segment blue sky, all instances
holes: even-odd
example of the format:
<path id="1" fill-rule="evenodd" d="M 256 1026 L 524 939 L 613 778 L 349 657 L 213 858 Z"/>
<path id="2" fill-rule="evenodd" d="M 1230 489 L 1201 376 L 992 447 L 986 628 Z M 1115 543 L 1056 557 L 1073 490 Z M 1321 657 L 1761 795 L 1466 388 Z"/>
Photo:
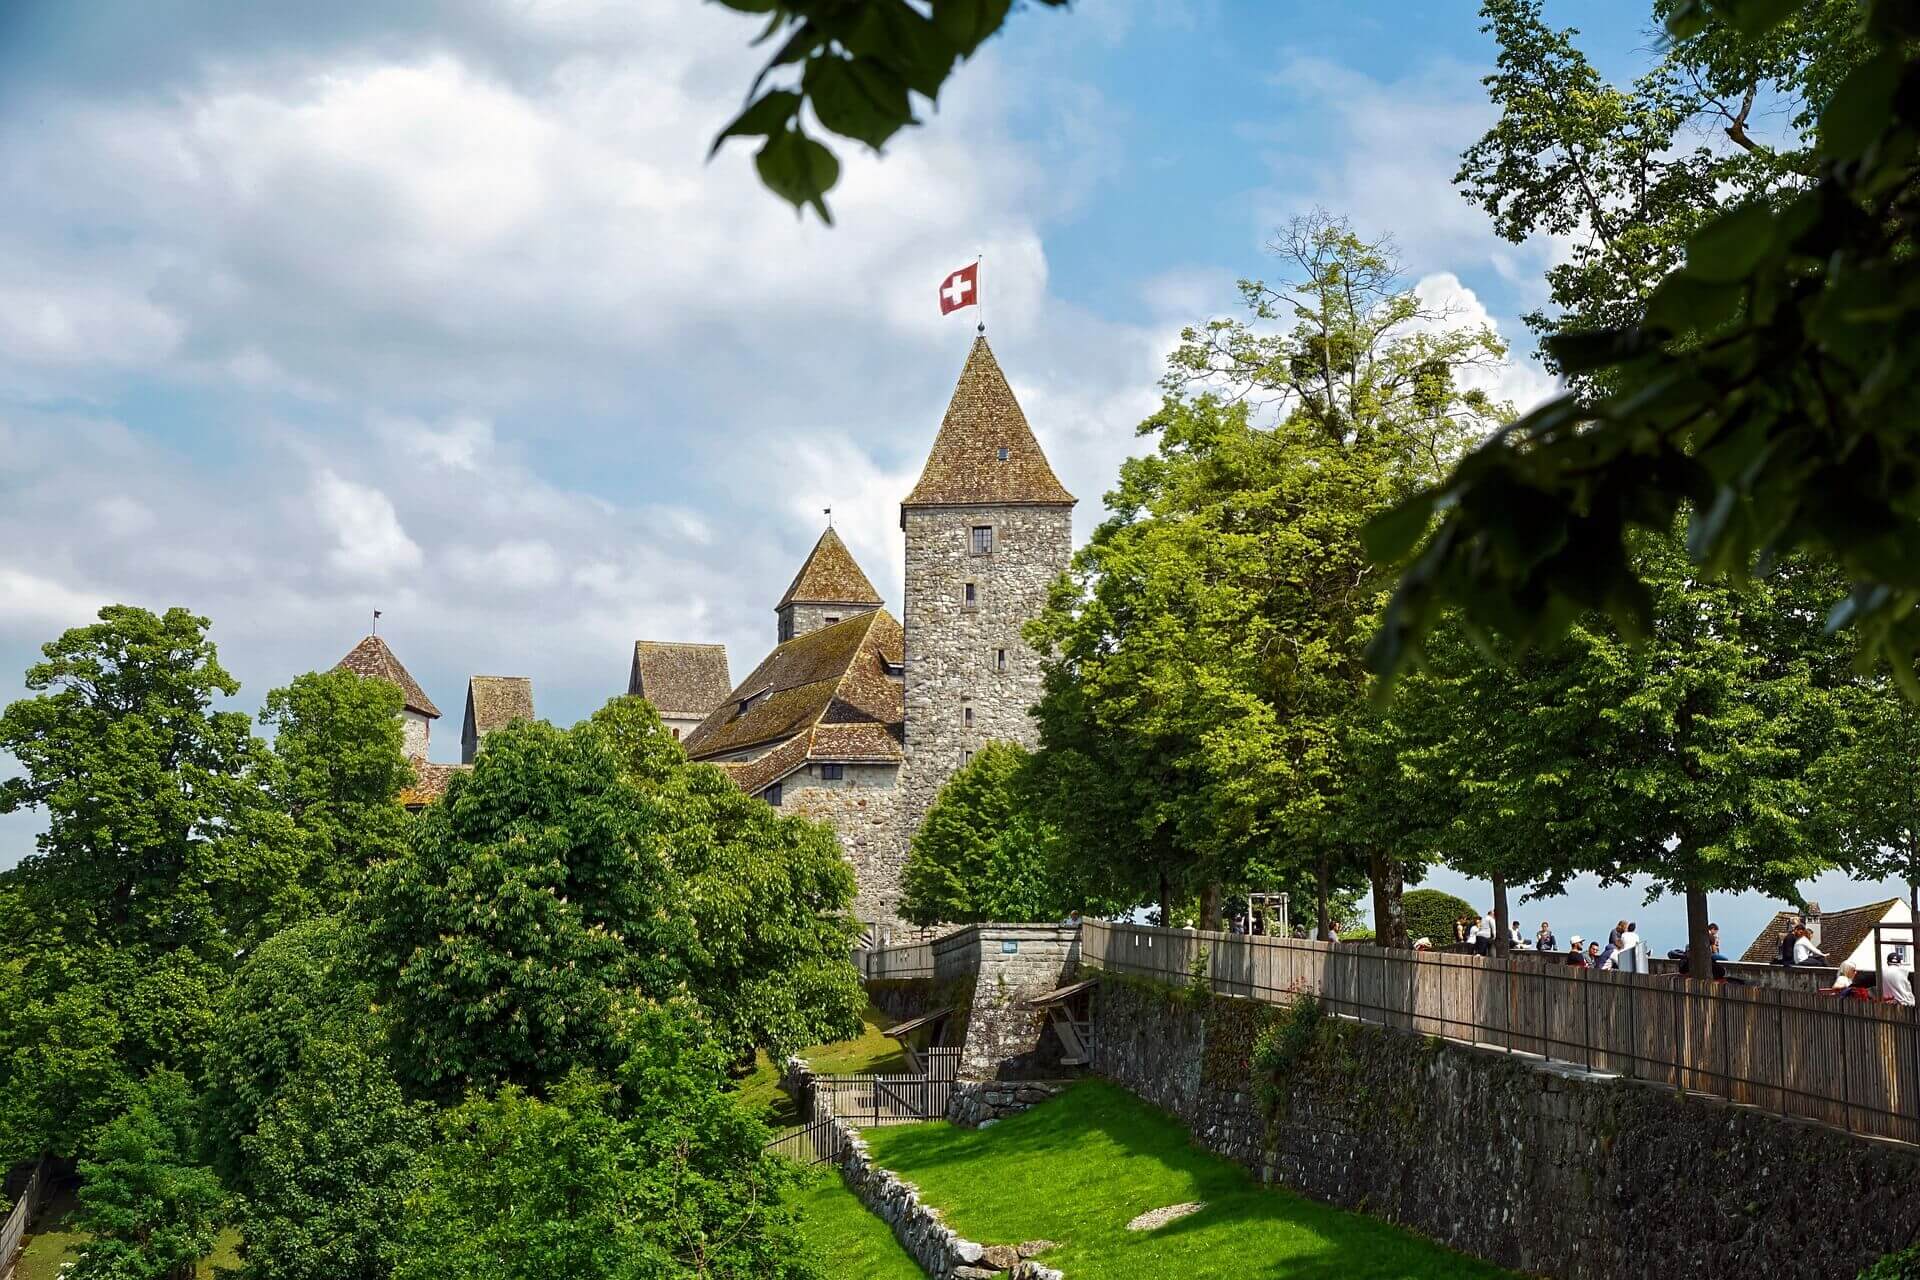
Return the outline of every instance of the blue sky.
<path id="1" fill-rule="evenodd" d="M 1492 61 L 1472 4 L 1083 1 L 1070 14 L 1028 9 L 958 77 L 939 111 L 878 159 L 850 154 L 832 231 L 794 217 L 754 185 L 745 148 L 703 159 L 756 67 L 750 20 L 692 0 L 346 0 L 326 6 L 232 6 L 205 0 L 15 0 L 0 15 L 0 477 L 0 698 L 13 698 L 36 645 L 111 600 L 205 612 L 249 710 L 276 683 L 338 659 L 384 609 L 383 633 L 444 710 L 434 755 L 456 757 L 459 708 L 469 673 L 531 675 L 542 715 L 568 724 L 623 688 L 633 639 L 723 640 L 739 675 L 770 645 L 773 605 L 833 505 L 838 525 L 890 603 L 900 592 L 897 508 L 931 439 L 975 318 L 937 316 L 934 286 L 979 251 L 994 347 L 1090 529 L 1179 326 L 1232 308 L 1234 279 L 1270 270 L 1262 245 L 1284 219 L 1319 204 L 1399 243 L 1410 282 L 1515 340 L 1515 360 L 1493 389 L 1523 404 L 1549 391 L 1520 328 L 1556 246 L 1503 244 L 1449 185 L 1459 154 L 1491 120 L 1478 81 Z M 1549 0 L 1552 21 L 1579 26 L 1605 72 L 1630 77 L 1653 42 L 1636 6 Z M 1552 913 L 1586 933 L 1635 908 L 1636 894 L 1584 888 Z M 0 817 L 0 866 L 29 850 L 35 821 Z M 1733 937 L 1755 928 L 1769 907 L 1756 899 L 1720 911 Z M 1638 910 L 1657 944 L 1680 931 L 1677 907 Z M 1865 891 L 1820 885 L 1835 906 Z"/>

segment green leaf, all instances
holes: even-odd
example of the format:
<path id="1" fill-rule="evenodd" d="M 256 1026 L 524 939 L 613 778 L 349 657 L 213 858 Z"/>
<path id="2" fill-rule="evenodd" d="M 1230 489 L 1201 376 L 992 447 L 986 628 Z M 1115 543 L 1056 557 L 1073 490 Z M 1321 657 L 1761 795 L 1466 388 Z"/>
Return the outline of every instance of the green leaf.
<path id="1" fill-rule="evenodd" d="M 1808 0 L 1714 0 L 1714 9 L 1731 27 L 1749 37 L 1763 34 L 1779 24 L 1796 11 L 1806 7 Z"/>
<path id="2" fill-rule="evenodd" d="M 933 21 L 940 34 L 955 46 L 963 56 L 969 56 L 1004 24 L 1011 7 L 1011 0 L 933 0 Z"/>
<path id="3" fill-rule="evenodd" d="M 852 59 L 824 54 L 809 61 L 803 79 L 803 88 L 821 124 L 833 132 L 878 148 L 904 125 L 914 123 L 905 82 L 885 67 L 869 58 Z"/>
<path id="4" fill-rule="evenodd" d="M 1645 320 L 1649 326 L 1665 329 L 1676 334 L 1713 331 L 1737 315 L 1745 293 L 1738 284 L 1713 282 L 1700 279 L 1688 269 L 1674 273 L 1661 283 L 1649 301 Z"/>
<path id="5" fill-rule="evenodd" d="M 780 0 L 717 0 L 720 4 L 736 11 L 746 13 L 765 13 L 772 12 L 777 6 Z"/>
<path id="6" fill-rule="evenodd" d="M 1639 332 L 1631 329 L 1605 329 L 1556 333 L 1545 338 L 1543 345 L 1554 363 L 1561 372 L 1568 374 L 1586 373 L 1619 364 L 1639 353 Z"/>
<path id="7" fill-rule="evenodd" d="M 1755 201 L 1714 220 L 1690 239 L 1688 249 L 1687 272 L 1697 279 L 1716 284 L 1732 283 L 1745 279 L 1766 256 L 1774 241 L 1774 217 L 1765 205 Z"/>
<path id="8" fill-rule="evenodd" d="M 1435 495 L 1428 490 L 1369 520 L 1362 530 L 1362 537 L 1368 554 L 1376 563 L 1385 564 L 1397 563 L 1410 553 L 1425 532 L 1435 507 Z"/>
<path id="9" fill-rule="evenodd" d="M 837 182 L 840 164 L 827 147 L 805 136 L 798 128 L 772 134 L 756 156 L 756 168 L 764 185 L 797 207 L 811 203 L 825 223 L 832 224 L 823 196 Z"/>
<path id="10" fill-rule="evenodd" d="M 1887 51 L 1856 69 L 1835 92 L 1821 116 L 1820 129 L 1820 149 L 1826 156 L 1842 160 L 1860 157 L 1894 121 L 1894 97 L 1900 81 L 1902 62 L 1897 53 Z"/>
<path id="11" fill-rule="evenodd" d="M 842 37 L 842 42 L 854 55 L 870 57 L 894 69 L 912 90 L 930 98 L 935 98 L 957 59 L 957 50 L 930 21 L 902 0 L 872 0 L 863 7 L 857 24 Z"/>
<path id="12" fill-rule="evenodd" d="M 728 138 L 739 136 L 769 136 L 787 128 L 799 109 L 802 99 L 799 93 L 789 90 L 774 90 L 765 94 L 749 105 L 715 138 L 709 153 L 710 159 Z"/>

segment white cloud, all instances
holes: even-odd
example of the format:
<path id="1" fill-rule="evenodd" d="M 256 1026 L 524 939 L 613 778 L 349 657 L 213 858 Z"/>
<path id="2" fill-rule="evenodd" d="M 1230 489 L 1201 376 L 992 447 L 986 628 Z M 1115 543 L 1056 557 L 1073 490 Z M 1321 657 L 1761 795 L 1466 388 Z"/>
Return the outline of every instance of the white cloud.
<path id="1" fill-rule="evenodd" d="M 1517 343 L 1513 333 L 1504 331 L 1476 294 L 1451 271 L 1424 275 L 1414 287 L 1424 306 L 1444 314 L 1452 326 L 1468 328 L 1491 327 L 1510 346 L 1507 364 L 1497 369 L 1466 369 L 1462 378 L 1464 385 L 1484 391 L 1495 400 L 1510 402 L 1521 414 L 1559 393 L 1558 382 L 1544 371 L 1525 344 L 1525 336 Z"/>
<path id="2" fill-rule="evenodd" d="M 86 623 L 96 615 L 101 606 L 112 601 L 107 597 L 10 566 L 0 566 L 0 625 L 17 635 L 37 635 L 40 629 L 61 629 Z"/>
<path id="3" fill-rule="evenodd" d="M 419 568 L 423 560 L 421 549 L 404 531 L 391 499 L 378 489 L 347 480 L 330 469 L 324 469 L 315 477 L 313 495 L 317 512 L 335 540 L 328 560 L 344 574 L 354 578 L 386 580 L 401 572 Z"/>

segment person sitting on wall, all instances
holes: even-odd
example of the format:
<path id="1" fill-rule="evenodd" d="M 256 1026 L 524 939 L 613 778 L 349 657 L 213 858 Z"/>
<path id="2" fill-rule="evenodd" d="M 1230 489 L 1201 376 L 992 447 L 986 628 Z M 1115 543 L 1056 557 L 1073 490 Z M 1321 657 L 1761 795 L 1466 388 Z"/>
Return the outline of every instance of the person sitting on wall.
<path id="1" fill-rule="evenodd" d="M 1729 958 L 1721 952 L 1720 927 L 1717 923 L 1710 923 L 1708 927 L 1708 938 L 1710 949 L 1712 954 L 1711 958 L 1716 961 L 1725 961 Z"/>
<path id="2" fill-rule="evenodd" d="M 1811 931 L 1804 925 L 1800 925 L 1793 931 L 1795 940 L 1792 946 L 1790 965 L 1802 967 L 1823 964 L 1828 961 L 1827 955 L 1815 946 L 1811 938 Z"/>
<path id="3" fill-rule="evenodd" d="M 1835 979 L 1828 990 L 1828 994 L 1841 994 L 1851 992 L 1856 984 L 1857 969 L 1855 965 L 1849 962 L 1839 966 Z"/>
<path id="4" fill-rule="evenodd" d="M 1570 967 L 1586 968 L 1586 961 L 1583 940 L 1579 935 L 1575 934 L 1571 938 L 1566 958 L 1566 964 Z"/>
<path id="5" fill-rule="evenodd" d="M 1535 949 L 1542 952 L 1549 952 L 1557 950 L 1557 941 L 1551 929 L 1549 922 L 1543 920 L 1535 939 Z"/>

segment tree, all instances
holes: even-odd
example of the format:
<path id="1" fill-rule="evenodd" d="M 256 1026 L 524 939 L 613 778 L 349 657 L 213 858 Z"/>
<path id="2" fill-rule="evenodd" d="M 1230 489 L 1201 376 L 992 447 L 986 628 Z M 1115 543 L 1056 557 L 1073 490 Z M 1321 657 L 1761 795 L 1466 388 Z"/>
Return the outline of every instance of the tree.
<path id="1" fill-rule="evenodd" d="M 825 131 L 880 149 L 899 129 L 916 124 L 913 97 L 934 103 L 949 74 L 1005 23 L 1013 0 L 935 0 L 925 8 L 891 0 L 721 0 L 726 6 L 768 20 L 756 43 L 783 36 L 749 90 L 747 107 L 714 139 L 714 153 L 730 137 L 764 137 L 755 163 L 763 185 L 797 207 L 811 204 L 824 222 L 832 222 L 823 197 L 838 180 L 839 164 L 830 149 L 806 134 L 800 109 L 808 104 L 816 121 Z M 799 69 L 790 85 L 766 86 L 768 76 L 789 66 Z M 1043 5 L 1062 8 L 1068 0 L 1037 0 Z"/>
<path id="2" fill-rule="evenodd" d="M 214 698 L 238 691 L 205 636 L 206 622 L 177 608 L 164 614 L 110 605 L 95 624 L 70 630 L 48 645 L 25 679 L 32 695 L 0 712 L 0 750 L 10 751 L 24 772 L 0 783 L 0 813 L 39 806 L 48 820 L 34 855 L 0 877 L 0 924 L 13 998 L 0 1025 L 0 1157 L 82 1153 L 89 1134 L 120 1110 L 138 1081 L 156 1068 L 195 1074 L 216 999 L 240 953 L 288 918 L 286 887 L 298 866 L 296 834 L 262 789 L 273 762 L 244 715 L 211 710 Z"/>
<path id="3" fill-rule="evenodd" d="M 274 751 L 278 765 L 272 791 L 306 841 L 299 885 L 322 910 L 335 910 L 368 865 L 397 856 L 404 845 L 408 816 L 398 802 L 399 792 L 413 781 L 413 771 L 402 750 L 400 717 L 402 694 L 394 684 L 345 671 L 302 674 L 287 687 L 269 692 L 259 719 L 275 728 Z"/>
<path id="4" fill-rule="evenodd" d="M 316 1046 L 298 1072 L 271 1096 L 255 1131 L 241 1139 L 249 1189 L 241 1210 L 243 1280 L 386 1280 L 390 1273 L 389 1253 L 398 1238 L 421 1158 L 431 1142 L 431 1119 L 426 1107 L 406 1102 L 387 1064 L 359 1042 L 333 1041 Z"/>
<path id="5" fill-rule="evenodd" d="M 193 1100 L 184 1076 L 163 1070 L 150 1076 L 134 1090 L 128 1110 L 104 1126 L 92 1142 L 93 1157 L 81 1160 L 78 1224 L 90 1234 L 71 1273 L 74 1280 L 173 1280 L 212 1250 L 226 1198 L 213 1171 L 194 1162 Z"/>
<path id="6" fill-rule="evenodd" d="M 1900 694 L 1889 679 L 1856 682 L 1840 691 L 1847 707 L 1842 718 L 1842 740 L 1817 763 L 1822 783 L 1848 795 L 1854 841 L 1837 852 L 1840 860 L 1862 878 L 1903 880 L 1908 886 L 1910 903 L 1920 920 L 1920 707 Z"/>
<path id="7" fill-rule="evenodd" d="M 693 1020 L 656 1006 L 641 1012 L 632 1032 L 633 1054 L 610 1083 L 578 1070 L 557 1081 L 546 1101 L 509 1084 L 493 1097 L 475 1097 L 445 1115 L 398 1248 L 393 1280 L 538 1280 L 559 1274 L 584 1280 L 666 1280 L 683 1276 L 725 1280 L 812 1280 L 779 1195 L 795 1174 L 762 1149 L 767 1131 L 725 1086 L 721 1055 Z"/>
<path id="8" fill-rule="evenodd" d="M 1913 660 L 1920 643 L 1920 447 L 1908 426 L 1920 409 L 1920 327 L 1911 322 L 1920 264 L 1911 251 L 1920 202 L 1919 14 L 1911 4 L 1877 0 L 1865 7 L 1865 57 L 1820 107 L 1818 140 L 1804 188 L 1718 214 L 1688 239 L 1685 266 L 1662 279 L 1635 323 L 1554 335 L 1546 345 L 1561 368 L 1599 390 L 1562 397 L 1532 412 L 1462 460 L 1447 480 L 1410 499 L 1375 527 L 1372 549 L 1383 562 L 1408 561 L 1371 658 L 1390 677 L 1415 665 L 1423 638 L 1453 608 L 1476 630 L 1502 632 L 1525 646 L 1561 633 L 1585 610 L 1604 610 L 1632 635 L 1649 629 L 1655 594 L 1628 551 L 1635 529 L 1664 533 L 1684 507 L 1690 511 L 1689 552 L 1708 574 L 1738 579 L 1798 550 L 1835 559 L 1852 585 L 1828 625 L 1856 628 L 1864 659 L 1883 661 L 1911 698 L 1920 696 Z M 1711 8 L 1743 39 L 1766 39 L 1792 9 L 1771 0 L 1720 0 Z M 1681 40 L 1713 32 L 1705 0 L 1675 0 L 1668 27 Z"/>
<path id="9" fill-rule="evenodd" d="M 1428 937 L 1438 946 L 1444 947 L 1454 940 L 1454 926 L 1466 917 L 1478 917 L 1478 912 L 1466 900 L 1440 890 L 1423 888 L 1408 891 L 1402 899 L 1407 932 L 1415 938 Z"/>
<path id="10" fill-rule="evenodd" d="M 1069 580 L 1031 630 L 1044 658 L 1045 694 L 1037 711 L 1054 820 L 1074 845 L 1133 885 L 1159 874 L 1163 900 L 1176 888 L 1286 879 L 1306 867 L 1323 891 L 1364 866 L 1375 886 L 1375 913 L 1382 945 L 1400 945 L 1398 840 L 1357 843 L 1351 791 L 1353 740 L 1367 714 L 1364 648 L 1388 581 L 1367 559 L 1360 530 L 1439 471 L 1462 441 L 1504 412 L 1466 382 L 1473 371 L 1497 363 L 1504 349 L 1487 329 L 1462 327 L 1402 286 L 1390 243 L 1363 241 L 1346 223 L 1319 213 L 1294 222 L 1276 244 L 1294 278 L 1280 285 L 1242 284 L 1250 321 L 1224 319 L 1187 331 L 1169 363 L 1167 401 L 1141 432 L 1160 437 L 1156 453 L 1126 462 L 1106 520 L 1075 559 Z M 1254 404 L 1262 401 L 1273 425 L 1255 421 Z"/>
<path id="11" fill-rule="evenodd" d="M 1062 880 L 1061 856 L 1053 826 L 1036 815 L 1029 795 L 1030 755 L 1015 743 L 989 742 L 944 785 L 914 837 L 904 875 L 903 915 L 916 924 L 1054 920 L 1076 905 L 1073 892 Z"/>

